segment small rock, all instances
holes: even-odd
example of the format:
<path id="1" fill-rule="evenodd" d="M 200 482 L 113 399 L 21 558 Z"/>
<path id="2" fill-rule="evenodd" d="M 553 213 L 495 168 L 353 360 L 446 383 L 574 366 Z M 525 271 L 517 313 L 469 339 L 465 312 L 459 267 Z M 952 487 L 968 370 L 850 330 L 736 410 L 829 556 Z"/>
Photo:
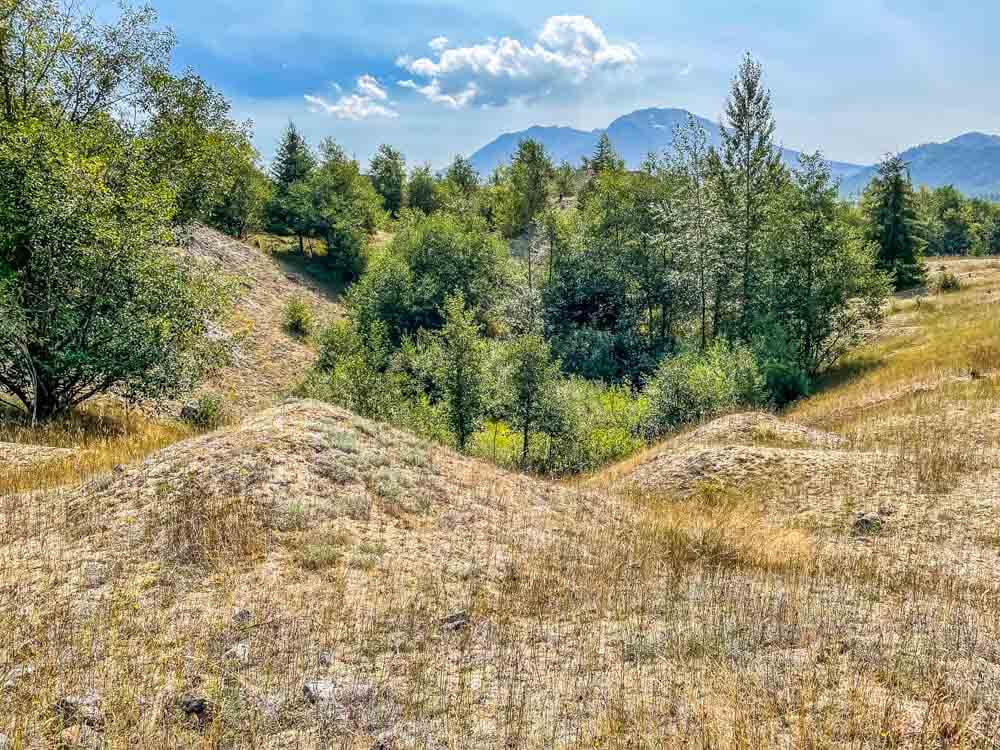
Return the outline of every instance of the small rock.
<path id="1" fill-rule="evenodd" d="M 197 718 L 200 722 L 209 718 L 211 714 L 211 704 L 209 700 L 205 698 L 196 696 L 187 696 L 180 699 L 178 702 L 180 708 L 187 716 Z"/>
<path id="2" fill-rule="evenodd" d="M 332 702 L 336 700 L 336 683 L 330 680 L 318 680 L 304 683 L 303 692 L 306 698 L 310 703 L 315 704 Z"/>
<path id="3" fill-rule="evenodd" d="M 233 609 L 232 619 L 233 623 L 239 625 L 245 625 L 250 623 L 252 619 L 252 614 L 249 609 L 238 608 Z"/>
<path id="4" fill-rule="evenodd" d="M 885 523 L 883 517 L 877 513 L 867 512 L 861 512 L 855 515 L 852 525 L 853 530 L 856 535 L 861 536 L 877 535 L 882 531 Z"/>
<path id="5" fill-rule="evenodd" d="M 33 667 L 26 665 L 21 665 L 7 672 L 3 679 L 3 686 L 4 690 L 11 690 L 17 687 L 18 683 L 22 681 L 33 673 Z"/>
<path id="6" fill-rule="evenodd" d="M 470 621 L 469 614 L 463 610 L 446 616 L 442 622 L 442 628 L 447 631 L 457 631 L 462 629 L 469 625 Z"/>
<path id="7" fill-rule="evenodd" d="M 0 750 L 9 750 L 13 746 L 12 742 L 8 736 L 4 734 L 0 733 Z"/>
<path id="8" fill-rule="evenodd" d="M 82 694 L 64 697 L 58 701 L 55 707 L 55 714 L 66 724 L 81 724 L 89 726 L 101 726 L 100 705 L 100 695 L 95 691 L 89 691 Z"/>
<path id="9" fill-rule="evenodd" d="M 888 502 L 884 502 L 879 505 L 878 511 L 879 516 L 891 516 L 897 512 L 896 506 Z"/>
<path id="10" fill-rule="evenodd" d="M 101 738 L 95 730 L 85 724 L 80 724 L 66 728 L 60 735 L 63 745 L 69 747 L 97 748 L 101 746 Z"/>
<path id="11" fill-rule="evenodd" d="M 241 642 L 230 648 L 226 653 L 226 655 L 243 665 L 248 665 L 250 662 L 250 648 L 248 642 Z"/>

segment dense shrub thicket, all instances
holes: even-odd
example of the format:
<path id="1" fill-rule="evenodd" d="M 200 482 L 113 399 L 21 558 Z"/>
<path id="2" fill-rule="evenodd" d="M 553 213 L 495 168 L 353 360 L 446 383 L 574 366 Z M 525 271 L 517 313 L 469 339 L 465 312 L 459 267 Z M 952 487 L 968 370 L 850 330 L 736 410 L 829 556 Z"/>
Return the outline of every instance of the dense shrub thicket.
<path id="1" fill-rule="evenodd" d="M 367 269 L 348 294 L 349 319 L 323 332 L 319 365 L 302 390 L 330 398 L 367 416 L 388 420 L 500 463 L 557 475 L 586 471 L 634 452 L 639 446 L 681 426 L 739 408 L 783 405 L 807 393 L 811 382 L 880 322 L 891 285 L 911 281 L 921 270 L 919 238 L 883 229 L 886 223 L 909 228 L 912 194 L 889 163 L 861 209 L 841 204 L 827 164 L 819 155 L 805 156 L 795 170 L 786 169 L 772 140 L 774 124 L 760 67 L 748 57 L 733 85 L 722 148 L 710 148 L 706 134 L 694 120 L 676 132 L 673 153 L 651 156 L 640 172 L 627 172 L 606 137 L 580 170 L 555 169 L 541 145 L 525 140 L 510 161 L 483 184 L 462 158 L 436 179 L 422 168 L 414 172 L 410 192 L 398 188 L 401 154 L 383 148 L 376 157 L 383 187 L 410 209 L 384 205 L 398 215 L 393 240 L 371 255 Z M 566 208 L 565 198 L 577 192 L 576 207 Z"/>

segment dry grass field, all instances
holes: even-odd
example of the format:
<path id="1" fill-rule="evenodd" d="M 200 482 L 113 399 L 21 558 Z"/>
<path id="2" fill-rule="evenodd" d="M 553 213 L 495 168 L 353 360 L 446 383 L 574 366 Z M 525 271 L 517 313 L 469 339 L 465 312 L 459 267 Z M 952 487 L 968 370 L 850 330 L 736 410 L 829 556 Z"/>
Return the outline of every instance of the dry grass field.
<path id="1" fill-rule="evenodd" d="M 696 428 L 585 481 L 552 483 L 505 472 L 315 401 L 292 402 L 266 409 L 220 431 L 199 436 L 163 425 L 95 429 L 81 451 L 69 436 L 0 430 L 0 457 L 21 456 L 0 484 L 0 734 L 2 747 L 221 748 L 994 748 L 1000 736 L 1000 263 L 950 260 L 962 291 L 895 300 L 887 330 L 833 372 L 821 392 L 782 415 L 734 415 Z M 30 443 L 74 451 L 47 456 L 23 447 Z"/>

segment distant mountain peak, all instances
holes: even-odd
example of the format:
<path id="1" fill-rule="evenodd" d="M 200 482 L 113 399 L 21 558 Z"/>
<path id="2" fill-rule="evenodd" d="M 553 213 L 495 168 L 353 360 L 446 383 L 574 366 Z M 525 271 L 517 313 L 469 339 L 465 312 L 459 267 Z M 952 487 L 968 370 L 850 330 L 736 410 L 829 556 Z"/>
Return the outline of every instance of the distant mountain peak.
<path id="1" fill-rule="evenodd" d="M 630 168 L 637 169 L 650 152 L 660 153 L 672 148 L 674 127 L 686 123 L 691 114 L 685 109 L 649 107 L 618 117 L 605 129 L 585 131 L 563 126 L 533 127 L 526 130 L 502 135 L 470 157 L 477 170 L 484 176 L 491 174 L 497 165 L 509 162 L 521 138 L 534 138 L 543 144 L 556 164 L 565 160 L 577 166 L 592 153 L 601 134 L 606 132 L 616 150 Z M 1000 196 L 1000 136 L 981 132 L 969 132 L 944 143 L 923 144 L 905 151 L 902 155 L 909 165 L 914 185 L 934 188 L 950 184 L 969 196 Z M 861 194 L 877 171 L 875 167 L 830 161 L 833 177 L 840 180 L 842 195 L 855 197 Z M 693 116 L 706 130 L 709 143 L 718 146 L 721 141 L 721 127 L 705 118 Z M 782 148 L 782 160 L 791 167 L 799 166 L 799 152 Z"/>

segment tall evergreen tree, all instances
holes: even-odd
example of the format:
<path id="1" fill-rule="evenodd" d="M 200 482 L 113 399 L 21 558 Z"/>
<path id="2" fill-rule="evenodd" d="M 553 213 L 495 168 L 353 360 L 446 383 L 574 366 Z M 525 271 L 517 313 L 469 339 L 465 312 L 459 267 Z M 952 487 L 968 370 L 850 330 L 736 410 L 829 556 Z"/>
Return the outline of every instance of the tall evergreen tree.
<path id="1" fill-rule="evenodd" d="M 382 196 L 385 208 L 395 219 L 405 204 L 406 172 L 406 163 L 403 154 L 391 146 L 383 144 L 372 159 L 370 165 L 370 175 L 376 191 Z"/>
<path id="2" fill-rule="evenodd" d="M 316 167 L 316 158 L 304 137 L 299 133 L 294 124 L 290 122 L 283 134 L 274 160 L 271 167 L 271 175 L 275 184 L 275 193 L 267 211 L 269 230 L 283 234 L 293 234 L 298 238 L 299 253 L 304 253 L 304 242 L 303 238 L 310 220 L 301 189 Z"/>
<path id="3" fill-rule="evenodd" d="M 911 287 L 922 282 L 927 272 L 921 261 L 922 245 L 913 191 L 907 164 L 899 155 L 889 155 L 879 164 L 878 175 L 869 186 L 863 198 L 863 208 L 866 219 L 868 239 L 877 244 L 879 249 L 878 262 L 879 268 L 892 274 L 896 290 Z"/>
<path id="4" fill-rule="evenodd" d="M 784 177 L 779 151 L 773 141 L 775 123 L 772 111 L 770 93 L 763 85 L 761 65 L 747 54 L 733 82 L 727 102 L 722 138 L 721 154 L 714 151 L 710 160 L 716 183 L 733 229 L 740 256 L 740 277 L 738 334 L 745 340 L 749 340 L 753 318 L 762 233 L 766 224 L 768 207 Z"/>
<path id="5" fill-rule="evenodd" d="M 584 167 L 594 176 L 599 176 L 604 173 L 624 170 L 624 161 L 615 151 L 607 134 L 602 133 L 592 157 L 584 160 Z"/>
<path id="6" fill-rule="evenodd" d="M 279 191 L 287 191 L 294 183 L 307 178 L 316 165 L 316 159 L 304 137 L 299 133 L 294 124 L 290 122 L 282 136 L 271 169 L 271 174 Z"/>

